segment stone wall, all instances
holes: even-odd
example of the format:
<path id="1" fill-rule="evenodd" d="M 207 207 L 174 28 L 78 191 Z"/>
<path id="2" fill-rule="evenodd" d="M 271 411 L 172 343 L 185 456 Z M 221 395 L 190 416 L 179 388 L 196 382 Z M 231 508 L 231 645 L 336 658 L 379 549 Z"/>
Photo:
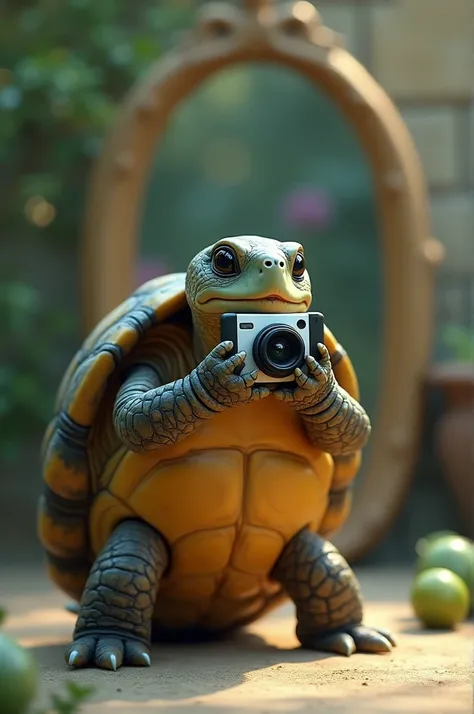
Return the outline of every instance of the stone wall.
<path id="1" fill-rule="evenodd" d="M 437 338 L 443 321 L 474 327 L 474 3 L 469 0 L 314 0 L 325 25 L 345 36 L 347 49 L 365 66 L 390 96 L 400 111 L 416 144 L 424 169 L 429 191 L 432 234 L 445 245 L 445 263 L 438 269 L 437 294 L 439 308 Z M 427 400 L 422 441 L 410 491 L 389 533 L 365 560 L 372 562 L 411 560 L 416 539 L 424 533 L 441 528 L 460 530 L 459 513 L 434 450 L 434 426 L 442 408 L 439 395 L 431 394 Z"/>
<path id="2" fill-rule="evenodd" d="M 442 272 L 474 275 L 474 6 L 472 0 L 348 0 L 316 0 L 315 4 L 327 26 L 345 36 L 347 48 L 372 74 L 396 103 L 414 139 L 423 164 L 430 191 L 432 234 L 445 244 L 446 257 Z"/>

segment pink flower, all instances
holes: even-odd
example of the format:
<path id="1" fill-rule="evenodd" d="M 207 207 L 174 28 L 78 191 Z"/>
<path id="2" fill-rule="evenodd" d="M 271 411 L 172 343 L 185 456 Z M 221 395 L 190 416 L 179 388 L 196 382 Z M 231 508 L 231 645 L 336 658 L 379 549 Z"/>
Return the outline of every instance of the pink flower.
<path id="1" fill-rule="evenodd" d="M 291 226 L 295 228 L 306 229 L 321 229 L 327 227 L 330 223 L 334 215 L 334 203 L 330 196 L 324 190 L 309 186 L 298 186 L 289 193 L 285 198 L 283 202 L 283 215 L 286 222 Z"/>
<path id="2" fill-rule="evenodd" d="M 136 271 L 136 277 L 135 282 L 137 287 L 154 278 L 167 273 L 171 272 L 167 265 L 162 261 L 158 259 L 149 257 L 145 257 L 138 260 Z"/>

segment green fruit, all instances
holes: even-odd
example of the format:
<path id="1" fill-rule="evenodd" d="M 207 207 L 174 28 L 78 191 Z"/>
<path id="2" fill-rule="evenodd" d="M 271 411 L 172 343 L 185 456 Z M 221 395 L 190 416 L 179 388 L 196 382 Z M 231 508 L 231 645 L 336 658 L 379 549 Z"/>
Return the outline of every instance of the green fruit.
<path id="1" fill-rule="evenodd" d="M 29 652 L 4 634 L 0 634 L 0 714 L 26 714 L 35 696 L 38 685 L 38 671 L 36 662 Z"/>
<path id="2" fill-rule="evenodd" d="M 411 602 L 415 613 L 425 626 L 429 628 L 452 628 L 458 623 L 466 619 L 469 612 L 469 594 L 467 586 L 459 576 L 445 568 L 430 568 L 418 574 L 413 584 L 411 595 Z"/>
<path id="3" fill-rule="evenodd" d="M 458 538 L 459 534 L 453 531 L 449 530 L 437 530 L 439 531 L 434 531 L 424 536 L 417 541 L 415 546 L 415 550 L 418 556 L 423 556 L 427 549 L 429 547 L 437 540 L 446 536 L 454 536 Z"/>
<path id="4" fill-rule="evenodd" d="M 448 535 L 433 540 L 427 547 L 424 553 L 420 558 L 418 562 L 418 572 L 431 568 L 446 568 L 450 570 L 460 577 L 465 583 L 472 599 L 474 594 L 474 545 L 469 539 L 459 536 L 454 536 Z"/>

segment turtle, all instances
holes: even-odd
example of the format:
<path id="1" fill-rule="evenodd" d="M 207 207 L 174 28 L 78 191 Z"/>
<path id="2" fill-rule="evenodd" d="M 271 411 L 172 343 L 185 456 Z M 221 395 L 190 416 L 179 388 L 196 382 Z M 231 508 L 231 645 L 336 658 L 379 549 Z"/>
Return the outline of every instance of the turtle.
<path id="1" fill-rule="evenodd" d="M 267 384 L 245 369 L 246 354 L 221 338 L 220 321 L 223 313 L 266 313 L 274 322 L 282 314 L 308 313 L 313 298 L 303 245 L 298 242 L 246 235 L 223 238 L 197 253 L 184 273 L 167 274 L 144 283 L 98 324 L 76 352 L 59 386 L 54 413 L 44 436 L 41 453 L 43 488 L 39 502 L 38 530 L 50 579 L 77 604 L 77 620 L 65 657 L 70 668 L 92 666 L 116 671 L 122 666 L 150 666 L 152 641 L 193 641 L 224 636 L 251 623 L 287 600 L 296 606 L 296 635 L 302 647 L 348 656 L 355 652 L 389 652 L 396 643 L 391 633 L 364 625 L 362 591 L 352 568 L 327 537 L 342 525 L 350 513 L 351 490 L 372 425 L 360 401 L 358 380 L 349 356 L 326 324 L 317 355 L 308 355 L 289 381 Z"/>

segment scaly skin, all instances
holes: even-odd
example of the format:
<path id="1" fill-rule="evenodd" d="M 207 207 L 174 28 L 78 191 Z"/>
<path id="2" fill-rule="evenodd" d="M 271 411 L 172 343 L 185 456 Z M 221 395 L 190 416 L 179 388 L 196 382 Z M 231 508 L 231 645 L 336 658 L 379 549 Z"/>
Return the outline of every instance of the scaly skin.
<path id="1" fill-rule="evenodd" d="M 244 373 L 245 353 L 228 356 L 233 343 L 219 343 L 220 317 L 224 312 L 251 313 L 285 313 L 306 312 L 311 302 L 311 285 L 306 269 L 296 276 L 295 268 L 302 246 L 258 237 L 227 238 L 202 251 L 191 262 L 187 272 L 186 293 L 193 320 L 194 351 L 198 365 L 182 378 L 175 379 L 157 366 L 138 364 L 129 369 L 117 394 L 113 412 L 114 426 L 124 445 L 132 451 L 143 453 L 162 448 L 186 438 L 206 420 L 225 410 L 270 396 L 287 402 L 300 414 L 309 440 L 315 445 L 340 459 L 362 448 L 370 434 L 370 423 L 362 407 L 336 383 L 327 348 L 319 344 L 319 363 L 312 356 L 307 358 L 305 370 L 295 370 L 295 382 L 272 390 L 255 383 L 257 373 Z M 121 664 L 150 665 L 150 631 L 153 608 L 160 580 L 168 565 L 167 545 L 152 528 L 136 520 L 119 524 L 96 560 L 83 595 L 73 642 L 67 653 L 67 660 L 74 668 L 90 664 L 116 670 Z M 298 616 L 298 636 L 304 646 L 348 654 L 357 649 L 367 651 L 388 651 L 392 642 L 390 636 L 361 626 L 362 610 L 357 583 L 346 562 L 326 540 L 303 530 L 286 547 L 273 574 L 283 585 L 296 604 Z M 236 270 L 228 274 L 217 274 L 213 256 L 223 245 L 234 256 Z"/>
<path id="2" fill-rule="evenodd" d="M 225 312 L 306 312 L 311 301 L 311 284 L 306 270 L 299 281 L 293 278 L 291 269 L 296 254 L 302 250 L 299 244 L 256 237 L 240 237 L 221 241 L 198 254 L 189 264 L 186 280 L 186 291 L 193 318 L 195 349 L 202 361 L 187 377 L 167 383 L 167 375 L 159 375 L 150 367 L 140 365 L 131 370 L 117 396 L 114 412 L 115 427 L 124 444 L 132 451 L 145 452 L 179 441 L 189 435 L 204 421 L 220 411 L 268 396 L 271 392 L 266 388 L 255 384 L 256 373 L 238 374 L 245 362 L 245 353 L 225 359 L 233 345 L 220 342 L 220 315 Z M 301 415 L 309 439 L 316 446 L 334 455 L 347 455 L 363 447 L 370 436 L 370 421 L 360 404 L 342 389 L 335 380 L 328 351 L 324 345 L 319 345 L 320 361 L 308 356 L 306 363 L 307 374 L 299 369 L 295 371 L 295 385 L 271 391 L 273 397 L 290 403 Z M 233 248 L 240 270 L 236 275 L 218 276 L 212 266 L 212 253 L 221 245 Z"/>
<path id="3" fill-rule="evenodd" d="M 286 547 L 272 574 L 275 579 L 280 582 L 295 603 L 298 623 L 296 633 L 301 644 L 306 648 L 332 652 L 348 656 L 356 651 L 367 652 L 389 652 L 395 644 L 393 637 L 387 632 L 362 625 L 363 608 L 359 585 L 355 576 L 346 561 L 333 545 L 326 540 L 305 529 L 298 534 Z"/>
<path id="4" fill-rule="evenodd" d="M 92 664 L 102 668 L 115 670 L 123 664 L 139 666 L 150 666 L 151 621 L 160 579 L 169 564 L 167 548 L 161 536 L 148 525 L 139 521 L 125 521 L 118 525 L 103 550 L 97 558 L 88 578 L 82 598 L 72 642 L 66 654 L 66 660 L 70 666 L 81 667 Z"/>
<path id="5" fill-rule="evenodd" d="M 292 405 L 301 415 L 308 437 L 313 444 L 335 456 L 348 455 L 360 449 L 367 443 L 371 428 L 369 418 L 360 404 L 338 385 L 335 379 L 328 350 L 323 344 L 319 344 L 320 362 L 310 355 L 306 361 L 308 374 L 299 369 L 295 370 L 296 386 L 291 388 L 284 387 L 273 392 L 275 397 Z"/>
<path id="6" fill-rule="evenodd" d="M 257 373 L 240 376 L 234 372 L 244 363 L 245 353 L 240 353 L 226 359 L 226 355 L 232 348 L 232 342 L 223 342 L 213 349 L 207 357 L 186 377 L 164 385 L 160 385 L 160 377 L 150 366 L 142 365 L 136 367 L 118 392 L 113 415 L 115 427 L 124 444 L 132 451 L 144 452 L 179 441 L 194 431 L 203 421 L 226 409 L 268 396 L 269 391 L 266 387 L 253 386 Z"/>

